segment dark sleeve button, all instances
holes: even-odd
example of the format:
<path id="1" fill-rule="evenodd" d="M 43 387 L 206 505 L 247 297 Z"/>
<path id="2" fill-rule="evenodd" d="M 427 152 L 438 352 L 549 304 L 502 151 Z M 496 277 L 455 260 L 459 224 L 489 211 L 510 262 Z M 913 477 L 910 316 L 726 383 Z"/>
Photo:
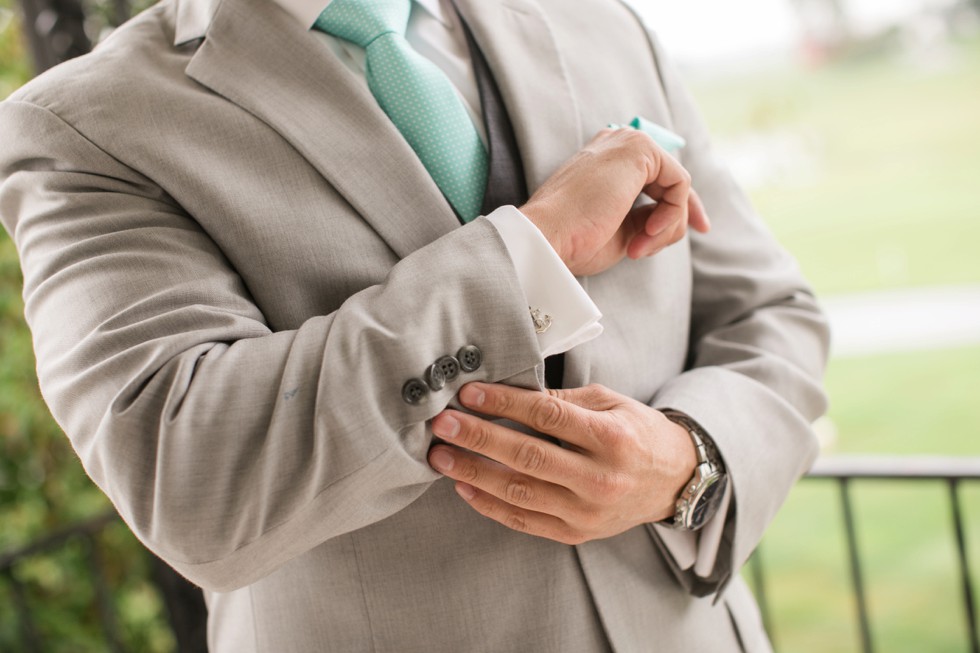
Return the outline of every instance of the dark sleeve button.
<path id="1" fill-rule="evenodd" d="M 440 358 L 434 363 L 442 372 L 446 381 L 453 381 L 459 376 L 460 370 L 460 363 L 455 357 L 446 355 Z"/>
<path id="2" fill-rule="evenodd" d="M 473 345 L 469 345 L 461 348 L 457 353 L 457 358 L 461 369 L 466 372 L 472 372 L 476 370 L 481 366 L 483 357 L 482 352 L 479 348 Z"/>
<path id="3" fill-rule="evenodd" d="M 425 376 L 428 386 L 434 391 L 439 391 L 445 386 L 447 379 L 444 369 L 437 363 L 431 365 L 427 370 Z"/>
<path id="4" fill-rule="evenodd" d="M 402 397 L 405 402 L 412 405 L 416 405 L 422 403 L 427 397 L 429 390 L 425 383 L 421 379 L 415 378 L 411 378 L 403 385 L 402 392 Z"/>

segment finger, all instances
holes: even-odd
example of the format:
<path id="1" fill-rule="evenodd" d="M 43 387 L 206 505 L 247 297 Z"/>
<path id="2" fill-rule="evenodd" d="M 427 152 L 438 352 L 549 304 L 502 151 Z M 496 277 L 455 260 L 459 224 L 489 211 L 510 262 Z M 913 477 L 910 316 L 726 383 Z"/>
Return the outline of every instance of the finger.
<path id="1" fill-rule="evenodd" d="M 710 229 L 710 220 L 702 201 L 697 193 L 692 188 L 687 199 L 687 222 L 690 227 L 701 233 L 707 233 Z M 669 224 L 669 220 L 676 219 L 676 212 L 663 212 L 655 216 L 650 215 L 645 228 L 653 235 L 665 229 Z M 646 193 L 652 197 L 656 195 L 661 197 L 664 190 L 656 182 L 647 187 Z M 645 208 L 652 209 L 648 204 Z"/>
<path id="2" fill-rule="evenodd" d="M 669 207 L 666 209 L 657 210 L 661 203 L 650 203 L 634 209 L 631 213 L 639 223 L 639 231 L 652 236 L 663 231 L 682 219 L 686 212 L 675 207 Z"/>
<path id="3" fill-rule="evenodd" d="M 684 197 L 684 202 L 680 205 L 675 205 L 663 199 L 660 200 L 649 216 L 644 231 L 650 235 L 655 235 L 677 224 L 682 224 L 686 225 L 688 221 L 689 211 L 688 195 Z"/>
<path id="4" fill-rule="evenodd" d="M 659 199 L 657 204 L 648 217 L 642 233 L 633 238 L 627 251 L 628 256 L 635 259 L 651 255 L 673 242 L 672 237 L 676 236 L 678 227 L 685 230 L 689 217 L 687 196 L 682 204 L 674 204 L 667 200 L 667 196 L 672 193 L 672 189 L 664 189 L 664 196 Z"/>
<path id="5" fill-rule="evenodd" d="M 515 531 L 544 538 L 571 545 L 580 544 L 587 539 L 575 531 L 561 519 L 552 515 L 539 513 L 515 506 L 465 483 L 456 483 L 456 490 L 460 497 L 479 513 Z"/>
<path id="6" fill-rule="evenodd" d="M 634 260 L 648 256 L 652 256 L 668 246 L 682 239 L 686 233 L 686 224 L 680 221 L 653 235 L 644 233 L 638 234 L 633 238 L 627 248 L 627 255 Z"/>
<path id="7" fill-rule="evenodd" d="M 670 246 L 678 242 L 684 238 L 687 233 L 687 223 L 679 223 L 664 231 L 658 235 L 656 245 L 659 250 Z"/>
<path id="8" fill-rule="evenodd" d="M 653 160 L 653 164 L 648 172 L 647 182 L 643 189 L 644 193 L 661 204 L 665 203 L 671 206 L 686 210 L 691 181 L 690 174 L 677 160 L 654 143 Z"/>
<path id="9" fill-rule="evenodd" d="M 587 459 L 575 452 L 566 450 L 555 444 L 473 415 L 448 410 L 435 417 L 432 424 L 434 434 L 457 447 L 474 452 L 529 476 L 560 485 L 567 486 L 587 473 Z M 471 463 L 467 457 L 463 462 Z"/>
<path id="10" fill-rule="evenodd" d="M 587 450 L 593 449 L 598 442 L 593 432 L 599 427 L 592 412 L 550 394 L 501 384 L 470 383 L 464 386 L 459 393 L 460 402 L 468 408 L 487 415 L 509 419 Z"/>
<path id="11" fill-rule="evenodd" d="M 627 256 L 631 259 L 636 260 L 654 254 L 658 251 L 655 247 L 656 238 L 645 233 L 638 233 L 630 241 L 626 250 Z"/>
<path id="12" fill-rule="evenodd" d="M 710 230 L 711 224 L 705 208 L 698 194 L 692 188 L 688 200 L 689 224 L 692 228 L 701 233 L 706 233 Z"/>
<path id="13" fill-rule="evenodd" d="M 441 445 L 432 448 L 429 455 L 430 462 L 435 469 L 451 479 L 461 481 L 490 494 L 509 504 L 538 512 L 559 516 L 566 516 L 576 496 L 567 488 L 522 474 L 504 465 L 460 449 Z"/>

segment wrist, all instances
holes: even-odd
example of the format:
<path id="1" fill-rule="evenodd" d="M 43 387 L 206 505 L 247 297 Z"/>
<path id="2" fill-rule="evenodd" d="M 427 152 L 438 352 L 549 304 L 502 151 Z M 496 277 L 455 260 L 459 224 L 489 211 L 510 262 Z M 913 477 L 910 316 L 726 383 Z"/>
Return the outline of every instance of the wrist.
<path id="1" fill-rule="evenodd" d="M 728 481 L 725 466 L 710 437 L 699 424 L 685 414 L 668 409 L 662 412 L 666 418 L 686 430 L 696 454 L 697 461 L 693 473 L 682 487 L 675 505 L 675 513 L 672 519 L 666 520 L 665 525 L 684 530 L 696 531 L 704 526 L 714 515 L 720 506 Z"/>
<path id="2" fill-rule="evenodd" d="M 554 226 L 555 222 L 552 218 L 554 211 L 546 203 L 532 199 L 518 209 L 541 233 L 567 267 L 567 253 L 557 228 Z"/>
<path id="3" fill-rule="evenodd" d="M 675 454 L 673 458 L 673 464 L 669 475 L 672 506 L 676 506 L 677 501 L 694 474 L 698 464 L 697 448 L 688 430 L 682 425 L 668 417 L 667 421 L 669 430 L 671 434 L 670 438 L 674 445 Z"/>

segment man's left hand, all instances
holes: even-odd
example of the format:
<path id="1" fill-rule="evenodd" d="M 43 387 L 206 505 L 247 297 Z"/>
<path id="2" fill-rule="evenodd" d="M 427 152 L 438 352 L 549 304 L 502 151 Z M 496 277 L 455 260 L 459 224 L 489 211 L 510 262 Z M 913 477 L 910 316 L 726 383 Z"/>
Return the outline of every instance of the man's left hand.
<path id="1" fill-rule="evenodd" d="M 442 411 L 432 422 L 433 433 L 451 445 L 438 444 L 429 451 L 429 462 L 436 470 L 457 481 L 455 490 L 478 512 L 514 530 L 570 544 L 611 537 L 644 522 L 656 522 L 673 515 L 676 499 L 696 467 L 696 453 L 690 434 L 655 409 L 597 384 L 577 389 L 538 391 L 497 384 L 470 383 L 458 394 L 462 405 L 482 415 L 508 419 L 560 440 L 560 445 L 476 416 L 453 410 Z"/>

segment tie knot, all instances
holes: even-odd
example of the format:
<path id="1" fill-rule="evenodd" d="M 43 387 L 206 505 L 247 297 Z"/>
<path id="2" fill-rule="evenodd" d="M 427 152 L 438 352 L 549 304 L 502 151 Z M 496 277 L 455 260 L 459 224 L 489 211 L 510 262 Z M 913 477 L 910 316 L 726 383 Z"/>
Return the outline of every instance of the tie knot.
<path id="1" fill-rule="evenodd" d="M 393 32 L 404 36 L 407 26 L 411 7 L 410 0 L 332 0 L 320 14 L 314 24 L 314 28 L 366 48 L 370 43 L 383 34 Z"/>

